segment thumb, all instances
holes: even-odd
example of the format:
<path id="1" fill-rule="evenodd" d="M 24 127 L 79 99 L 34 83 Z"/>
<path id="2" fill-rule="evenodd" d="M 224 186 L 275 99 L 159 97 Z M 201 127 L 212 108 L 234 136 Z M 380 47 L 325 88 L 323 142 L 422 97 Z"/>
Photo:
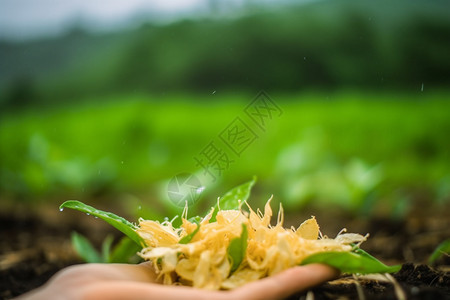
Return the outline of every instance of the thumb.
<path id="1" fill-rule="evenodd" d="M 293 294 L 310 288 L 326 281 L 336 278 L 339 274 L 338 270 L 323 264 L 309 264 L 311 265 L 299 266 L 291 268 L 273 276 L 262 279 L 245 285 L 232 291 L 231 293 L 235 293 L 233 299 L 251 299 L 255 300 L 260 299 L 281 299 Z"/>

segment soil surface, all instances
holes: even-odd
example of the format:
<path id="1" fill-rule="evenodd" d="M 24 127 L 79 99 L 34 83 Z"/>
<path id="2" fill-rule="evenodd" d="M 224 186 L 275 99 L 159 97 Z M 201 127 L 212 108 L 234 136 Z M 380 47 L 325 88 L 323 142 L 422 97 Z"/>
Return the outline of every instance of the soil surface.
<path id="1" fill-rule="evenodd" d="M 413 212 L 403 220 L 399 221 L 377 218 L 371 220 L 352 218 L 345 216 L 317 216 L 323 231 L 336 233 L 344 226 L 351 232 L 365 233 L 370 232 L 370 239 L 361 247 L 387 264 L 402 264 L 402 269 L 398 272 L 390 275 L 342 276 L 338 279 L 293 296 L 288 299 L 446 299 L 450 299 L 450 258 L 444 254 L 433 266 L 427 265 L 427 259 L 439 243 L 450 237 L 450 212 L 448 207 L 436 213 L 424 210 Z M 82 262 L 71 247 L 70 234 L 74 230 L 85 235 L 99 248 L 104 236 L 110 233 L 120 236 L 120 234 L 101 221 L 76 212 L 61 213 L 56 209 L 42 209 L 38 211 L 23 213 L 24 210 L 10 209 L 0 211 L 0 299 L 10 299 L 42 285 L 53 275 L 64 267 Z M 304 220 L 304 215 L 293 218 L 288 218 L 285 224 L 290 226 L 289 220 Z M 324 225 L 324 220 L 334 220 Z"/>

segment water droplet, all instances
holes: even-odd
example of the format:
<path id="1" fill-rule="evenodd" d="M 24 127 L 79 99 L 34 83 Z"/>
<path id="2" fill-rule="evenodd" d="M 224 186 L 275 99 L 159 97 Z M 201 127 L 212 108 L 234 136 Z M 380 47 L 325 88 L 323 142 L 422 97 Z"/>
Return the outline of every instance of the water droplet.
<path id="1" fill-rule="evenodd" d="M 85 214 L 89 216 L 90 214 L 91 213 L 87 213 Z"/>
<path id="2" fill-rule="evenodd" d="M 205 189 L 204 185 L 203 187 L 202 185 L 201 187 L 199 187 L 195 190 L 197 194 L 201 194 Z"/>
<path id="3" fill-rule="evenodd" d="M 168 217 L 164 217 L 164 221 L 167 221 L 168 223 L 169 219 Z"/>
<path id="4" fill-rule="evenodd" d="M 61 213 L 64 209 L 65 208 L 60 208 L 59 210 Z"/>
<path id="5" fill-rule="evenodd" d="M 306 57 L 302 58 L 305 60 L 306 60 Z"/>
<path id="6" fill-rule="evenodd" d="M 143 209 L 142 208 L 139 204 L 138 209 L 139 210 Z"/>
<path id="7" fill-rule="evenodd" d="M 93 218 L 98 219 L 98 217 L 96 216 Z"/>

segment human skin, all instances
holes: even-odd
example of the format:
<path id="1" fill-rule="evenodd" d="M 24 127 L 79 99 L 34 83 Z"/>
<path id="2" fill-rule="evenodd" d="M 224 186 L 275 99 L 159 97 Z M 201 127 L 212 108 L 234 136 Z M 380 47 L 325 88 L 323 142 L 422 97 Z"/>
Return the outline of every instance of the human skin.
<path id="1" fill-rule="evenodd" d="M 157 277 L 150 262 L 136 265 L 122 264 L 87 264 L 72 266 L 60 271 L 41 287 L 17 298 L 23 300 L 48 299 L 86 300 L 95 299 L 115 299 L 119 300 L 136 299 L 193 299 L 197 300 L 206 299 L 228 300 L 233 299 L 247 299 L 251 300 L 266 299 L 282 299 L 294 293 L 306 290 L 314 286 L 337 277 L 338 271 L 326 265 L 314 264 L 294 267 L 272 276 L 255 281 L 230 291 L 211 291 L 182 286 L 169 286 L 158 283 Z"/>

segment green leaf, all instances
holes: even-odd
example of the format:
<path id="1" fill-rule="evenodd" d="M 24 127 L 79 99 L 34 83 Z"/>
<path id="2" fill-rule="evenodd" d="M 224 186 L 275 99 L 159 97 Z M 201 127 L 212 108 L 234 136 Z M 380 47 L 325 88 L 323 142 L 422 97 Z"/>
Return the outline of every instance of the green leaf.
<path id="1" fill-rule="evenodd" d="M 354 249 L 353 247 L 352 252 L 356 253 L 362 256 L 366 257 L 370 259 L 381 263 L 381 262 L 367 252 L 360 248 L 358 247 L 360 246 L 354 246 Z"/>
<path id="2" fill-rule="evenodd" d="M 247 226 L 244 224 L 242 224 L 242 232 L 240 237 L 235 238 L 230 241 L 230 244 L 227 250 L 228 258 L 230 259 L 231 265 L 230 273 L 232 273 L 239 267 L 245 256 L 245 255 L 247 248 L 247 243 L 248 235 Z"/>
<path id="3" fill-rule="evenodd" d="M 323 252 L 311 255 L 302 261 L 301 265 L 304 265 L 314 263 L 323 263 L 338 269 L 344 273 L 356 273 L 360 274 L 383 273 L 390 273 L 399 271 L 402 265 L 387 266 L 363 250 L 358 248 L 353 252 Z"/>
<path id="4" fill-rule="evenodd" d="M 194 216 L 196 217 L 192 217 L 188 219 L 189 222 L 198 224 L 202 221 L 202 217 L 198 216 Z"/>
<path id="5" fill-rule="evenodd" d="M 197 223 L 197 226 L 195 230 L 191 233 L 183 237 L 179 242 L 179 244 L 186 244 L 190 242 L 198 231 L 199 231 L 200 227 L 200 224 Z"/>
<path id="6" fill-rule="evenodd" d="M 430 264 L 433 264 L 438 258 L 444 254 L 449 254 L 450 250 L 450 239 L 448 239 L 440 243 L 430 256 L 428 260 L 429 265 Z"/>
<path id="7" fill-rule="evenodd" d="M 105 262 L 109 262 L 109 259 L 111 247 L 113 240 L 114 239 L 112 235 L 107 235 L 102 244 L 102 260 Z"/>
<path id="8" fill-rule="evenodd" d="M 256 176 L 254 176 L 253 179 L 232 189 L 229 191 L 219 199 L 219 205 L 221 210 L 235 210 L 239 208 L 239 200 L 242 202 L 246 201 L 249 197 L 251 192 L 252 187 L 253 187 L 257 180 Z M 218 212 L 218 208 L 216 203 L 210 222 L 216 222 L 216 216 Z"/>
<path id="9" fill-rule="evenodd" d="M 113 263 L 129 263 L 131 257 L 135 256 L 137 252 L 141 250 L 142 247 L 138 245 L 132 240 L 126 236 L 125 235 L 113 249 L 108 259 L 108 262 Z"/>
<path id="10" fill-rule="evenodd" d="M 71 238 L 72 244 L 75 250 L 80 256 L 83 260 L 89 263 L 102 263 L 106 261 L 103 261 L 100 255 L 97 251 L 89 241 L 89 240 L 82 235 L 74 231 L 73 233 L 72 231 Z"/>
<path id="11" fill-rule="evenodd" d="M 252 188 L 256 182 L 257 178 L 254 175 L 253 179 L 230 190 L 223 196 L 219 200 L 221 210 L 234 210 L 239 208 L 239 200 L 242 202 L 246 201 L 249 198 Z"/>
<path id="12" fill-rule="evenodd" d="M 85 204 L 79 201 L 74 200 L 70 200 L 65 202 L 60 206 L 60 211 L 64 208 L 68 208 L 78 210 L 94 216 L 98 217 L 102 219 L 123 233 L 139 245 L 143 244 L 141 237 L 136 233 L 137 226 L 131 223 L 125 219 L 114 214 L 109 212 L 98 210 L 91 206 Z"/>

